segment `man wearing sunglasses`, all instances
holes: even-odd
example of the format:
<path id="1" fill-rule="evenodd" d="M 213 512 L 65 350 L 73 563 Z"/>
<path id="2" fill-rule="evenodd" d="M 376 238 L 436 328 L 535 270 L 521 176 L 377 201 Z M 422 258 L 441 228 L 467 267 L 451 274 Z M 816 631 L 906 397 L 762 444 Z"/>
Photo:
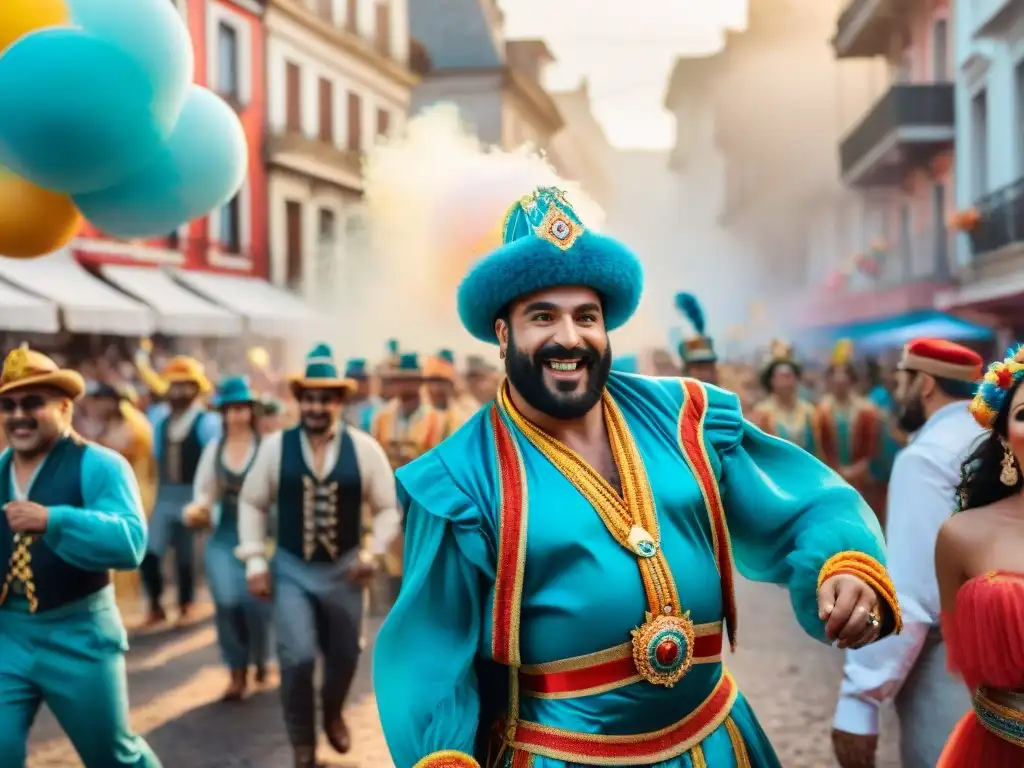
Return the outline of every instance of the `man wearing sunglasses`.
<path id="1" fill-rule="evenodd" d="M 393 473 L 383 448 L 368 434 L 345 425 L 341 417 L 345 397 L 357 384 L 339 374 L 330 347 L 320 344 L 307 355 L 305 373 L 290 380 L 291 391 L 300 405 L 300 425 L 263 439 L 240 493 L 238 556 L 245 561 L 249 590 L 256 596 L 273 599 L 283 713 L 297 768 L 311 768 L 316 765 L 315 685 L 314 676 L 318 648 L 324 659 L 321 692 L 324 731 L 331 746 L 342 754 L 350 750 L 350 734 L 343 717 L 343 706 L 356 669 L 361 647 L 364 588 L 376 573 L 377 563 L 399 531 L 400 523 Z M 273 567 L 268 568 L 268 518 L 273 510 L 276 518 Z"/>
<path id="2" fill-rule="evenodd" d="M 133 570 L 140 565 L 146 546 L 146 529 L 138 486 L 128 462 L 113 451 L 83 440 L 71 430 L 73 404 L 85 391 L 84 379 L 75 371 L 61 369 L 50 359 L 23 346 L 8 354 L 0 374 L 0 418 L 10 448 L 0 455 L 0 680 L 0 763 L 17 767 L 25 763 L 27 733 L 41 704 L 45 703 L 60 721 L 86 768 L 140 767 L 157 768 L 161 765 L 145 741 L 129 730 L 124 653 L 128 643 L 111 585 L 110 570 Z"/>

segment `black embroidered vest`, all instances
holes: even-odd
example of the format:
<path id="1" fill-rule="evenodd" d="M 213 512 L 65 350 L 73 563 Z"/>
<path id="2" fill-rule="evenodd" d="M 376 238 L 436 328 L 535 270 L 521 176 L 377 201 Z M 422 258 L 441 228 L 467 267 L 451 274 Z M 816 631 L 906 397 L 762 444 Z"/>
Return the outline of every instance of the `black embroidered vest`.
<path id="1" fill-rule="evenodd" d="M 170 436 L 171 416 L 167 417 L 162 426 L 162 449 L 160 465 L 160 483 L 168 485 L 192 485 L 203 448 L 199 435 L 200 422 L 208 415 L 202 410 L 195 418 L 185 439 L 180 442 L 173 441 Z"/>

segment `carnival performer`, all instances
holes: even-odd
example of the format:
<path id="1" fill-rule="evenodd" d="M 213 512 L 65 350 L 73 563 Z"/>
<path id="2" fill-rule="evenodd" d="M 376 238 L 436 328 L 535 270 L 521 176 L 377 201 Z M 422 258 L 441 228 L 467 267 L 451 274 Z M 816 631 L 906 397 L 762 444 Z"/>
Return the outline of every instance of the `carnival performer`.
<path id="1" fill-rule="evenodd" d="M 435 446 L 445 437 L 445 416 L 424 399 L 422 389 L 425 379 L 416 353 L 403 353 L 400 357 L 397 364 L 384 378 L 389 383 L 393 398 L 379 409 L 372 420 L 371 433 L 375 439 L 386 451 L 394 469 L 403 466 Z"/>
<path id="2" fill-rule="evenodd" d="M 400 362 L 400 345 L 397 339 L 389 339 L 386 346 L 387 351 L 385 357 L 377 367 L 378 393 L 382 405 L 388 403 L 396 397 L 400 388 L 400 378 L 395 378 L 394 373 Z"/>
<path id="3" fill-rule="evenodd" d="M 393 474 L 383 449 L 367 433 L 347 427 L 340 419 L 344 396 L 354 388 L 354 382 L 339 376 L 330 348 L 321 343 L 308 354 L 304 375 L 291 379 L 292 390 L 301 407 L 301 424 L 293 429 L 264 438 L 241 490 L 238 556 L 246 561 L 249 591 L 256 596 L 273 596 L 274 621 L 284 717 L 297 768 L 316 766 L 316 742 L 314 672 L 319 644 L 324 664 L 320 694 L 324 729 L 330 745 L 341 754 L 349 750 L 351 737 L 342 712 L 360 654 L 365 585 L 377 574 L 377 564 L 400 529 Z M 272 570 L 268 568 L 268 518 L 275 510 L 276 532 Z M 370 531 L 368 547 L 362 547 L 365 529 Z M 363 505 L 367 506 L 372 520 L 363 520 Z"/>
<path id="4" fill-rule="evenodd" d="M 643 282 L 639 260 L 620 243 L 587 230 L 560 190 L 543 187 L 513 204 L 503 224 L 504 245 L 471 268 L 458 290 L 460 319 L 474 337 L 499 345 L 507 376 L 496 400 L 441 445 L 398 472 L 399 495 L 406 510 L 406 581 L 374 645 L 373 678 L 383 728 L 396 768 L 637 765 L 778 766 L 774 751 L 720 659 L 725 631 L 734 643 L 736 630 L 732 551 L 747 577 L 788 585 L 799 622 L 815 638 L 855 648 L 899 627 L 898 607 L 883 563 L 882 532 L 857 493 L 815 458 L 746 424 L 734 396 L 701 381 L 609 374 L 612 357 L 607 334 L 627 321 L 639 302 Z"/>
<path id="5" fill-rule="evenodd" d="M 469 355 L 466 359 L 465 380 L 468 394 L 476 403 L 478 408 L 492 401 L 500 378 L 496 367 L 489 363 L 479 355 Z"/>
<path id="6" fill-rule="evenodd" d="M 366 432 L 370 432 L 374 415 L 383 403 L 380 398 L 372 392 L 372 382 L 367 369 L 367 360 L 355 357 L 347 362 L 344 377 L 356 383 L 356 388 L 346 399 L 343 411 L 343 418 L 348 425 Z"/>
<path id="7" fill-rule="evenodd" d="M 81 440 L 70 428 L 74 400 L 82 396 L 86 385 L 78 372 L 59 368 L 52 360 L 23 346 L 7 355 L 0 378 L 0 411 L 10 448 L 0 456 L 0 558 L 5 572 L 0 590 L 0 762 L 5 766 L 24 766 L 29 728 L 44 702 L 60 722 L 86 768 L 158 768 L 160 764 L 145 741 L 130 730 L 124 653 L 128 641 L 110 582 L 110 570 L 130 570 L 139 567 L 146 545 L 146 528 L 138 488 L 128 462 L 112 450 Z"/>
<path id="8" fill-rule="evenodd" d="M 761 370 L 760 384 L 768 396 L 754 407 L 751 420 L 765 432 L 793 443 L 819 458 L 823 459 L 820 417 L 814 405 L 800 395 L 800 383 L 802 367 L 795 357 L 791 346 L 783 340 L 776 340 L 772 342 L 769 360 Z"/>
<path id="9" fill-rule="evenodd" d="M 460 391 L 454 356 L 450 350 L 442 349 L 434 356 L 428 357 L 424 365 L 424 380 L 429 404 L 442 415 L 444 421 L 442 439 L 452 435 L 479 408 L 472 399 L 467 403 L 465 393 Z"/>
<path id="10" fill-rule="evenodd" d="M 269 631 L 271 618 L 269 606 L 248 593 L 244 563 L 234 554 L 239 544 L 238 523 L 238 500 L 243 481 L 254 460 L 261 438 L 258 426 L 260 406 L 245 377 L 230 377 L 221 381 L 215 402 L 223 421 L 223 437 L 209 442 L 203 450 L 195 475 L 193 501 L 184 511 L 184 524 L 193 530 L 212 529 L 205 543 L 205 573 L 214 603 L 216 627 L 222 658 L 230 673 L 230 680 L 221 700 L 238 701 L 246 695 L 251 670 L 258 685 L 266 681 L 270 642 Z"/>
<path id="11" fill-rule="evenodd" d="M 676 293 L 675 301 L 676 307 L 688 320 L 695 331 L 696 335 L 680 343 L 678 351 L 682 362 L 684 375 L 712 384 L 718 384 L 718 375 L 717 366 L 718 358 L 713 345 L 713 341 L 706 333 L 706 323 L 704 311 L 695 295 L 685 292 Z"/>
<path id="12" fill-rule="evenodd" d="M 180 624 L 191 621 L 191 610 L 195 595 L 194 552 L 195 548 L 194 533 L 183 524 L 182 517 L 184 507 L 191 501 L 196 470 L 201 453 L 207 445 L 220 437 L 221 425 L 218 415 L 207 410 L 203 398 L 214 389 L 206 376 L 202 364 L 190 357 L 180 356 L 171 359 L 158 375 L 167 386 L 164 398 L 168 408 L 155 414 L 153 423 L 155 452 L 160 474 L 160 486 L 149 528 L 149 546 L 140 571 L 150 603 L 150 612 L 146 622 L 148 626 L 158 625 L 167 619 L 162 603 L 164 584 L 162 560 L 168 546 L 174 548 Z"/>
<path id="13" fill-rule="evenodd" d="M 933 768 L 955 724 L 969 708 L 969 696 L 946 669 L 947 654 L 940 629 L 939 587 L 936 579 L 934 553 L 939 530 L 955 508 L 955 490 L 960 480 L 962 462 L 971 453 L 982 433 L 967 408 L 982 368 L 982 360 L 974 351 L 942 340 L 918 339 L 905 346 L 899 372 L 896 399 L 904 414 L 914 414 L 916 438 L 895 460 L 886 529 L 890 569 L 905 621 L 904 632 L 866 648 L 848 651 L 833 732 L 834 751 L 842 768 L 854 768 L 875 763 L 880 703 L 893 699 L 899 719 L 902 768 Z"/>
<path id="14" fill-rule="evenodd" d="M 96 438 L 96 442 L 122 455 L 131 466 L 140 490 L 144 514 L 148 520 L 152 512 L 156 497 L 158 474 L 153 447 L 152 425 L 136 405 L 137 397 L 129 387 L 95 383 L 87 388 L 86 396 L 99 423 L 101 431 Z M 115 592 L 119 605 L 124 606 L 140 597 L 139 572 L 134 569 L 130 571 L 114 571 L 112 575 Z"/>
<path id="15" fill-rule="evenodd" d="M 875 513 L 884 529 L 885 523 L 884 497 L 870 472 L 871 461 L 877 457 L 880 448 L 881 416 L 874 404 L 857 393 L 856 386 L 860 378 L 853 363 L 853 344 L 848 340 L 840 340 L 835 346 L 830 364 L 826 370 L 827 391 L 817 406 L 821 438 L 821 451 L 825 461 L 862 494 Z"/>
<path id="16" fill-rule="evenodd" d="M 265 394 L 259 398 L 258 419 L 258 430 L 261 435 L 266 435 L 278 431 L 283 428 L 284 415 L 284 407 L 280 399 L 268 394 Z"/>
<path id="17" fill-rule="evenodd" d="M 958 494 L 960 512 L 948 519 L 939 532 L 935 556 L 942 612 L 942 628 L 948 651 L 950 669 L 959 675 L 973 696 L 973 710 L 958 723 L 938 763 L 939 768 L 1007 768 L 1024 765 L 1024 561 L 1024 505 L 1022 501 L 1021 459 L 1024 452 L 1024 350 L 1011 350 L 1005 361 L 991 364 L 971 405 L 971 412 L 987 434 L 963 465 Z"/>

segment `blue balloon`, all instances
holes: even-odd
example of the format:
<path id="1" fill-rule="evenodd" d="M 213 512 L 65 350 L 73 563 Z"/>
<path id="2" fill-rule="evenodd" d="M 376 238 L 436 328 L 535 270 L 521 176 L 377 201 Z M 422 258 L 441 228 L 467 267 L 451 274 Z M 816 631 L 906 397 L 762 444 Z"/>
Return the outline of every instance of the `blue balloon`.
<path id="1" fill-rule="evenodd" d="M 149 163 L 170 135 L 174 120 L 160 120 L 154 109 L 156 95 L 147 74 L 118 47 L 85 31 L 57 26 L 28 34 L 0 55 L 0 163 L 18 175 L 43 188 L 71 195 L 112 186 Z"/>
<path id="2" fill-rule="evenodd" d="M 117 46 L 145 72 L 155 95 L 154 111 L 161 124 L 172 124 L 177 119 L 194 78 L 194 53 L 188 29 L 172 0 L 66 0 L 73 24 Z"/>
<path id="3" fill-rule="evenodd" d="M 121 183 L 106 190 L 73 196 L 73 200 L 83 215 L 93 224 L 108 234 L 125 239 L 156 237 L 168 234 L 184 223 L 200 217 L 231 200 L 242 186 L 247 170 L 247 141 L 237 114 L 221 99 L 201 86 L 192 86 L 178 122 L 169 140 L 149 166 Z"/>

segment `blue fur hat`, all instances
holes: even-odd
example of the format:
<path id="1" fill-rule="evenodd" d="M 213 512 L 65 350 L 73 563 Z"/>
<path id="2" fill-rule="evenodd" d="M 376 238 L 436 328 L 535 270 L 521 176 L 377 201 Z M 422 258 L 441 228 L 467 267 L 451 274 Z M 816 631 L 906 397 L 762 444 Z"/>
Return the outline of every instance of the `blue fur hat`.
<path id="1" fill-rule="evenodd" d="M 224 408 L 231 405 L 245 405 L 253 403 L 257 400 L 250 387 L 248 379 L 242 376 L 232 376 L 222 380 L 218 389 L 215 402 L 217 408 Z"/>
<path id="2" fill-rule="evenodd" d="M 596 291 L 602 299 L 607 330 L 612 330 L 627 322 L 638 306 L 643 286 L 643 272 L 638 258 L 620 242 L 587 230 L 561 191 L 546 186 L 522 198 L 511 206 L 504 220 L 502 235 L 503 245 L 476 263 L 463 280 L 458 289 L 458 311 L 464 326 L 475 338 L 495 344 L 494 322 L 503 308 L 517 299 L 543 289 L 561 286 L 586 286 Z"/>

